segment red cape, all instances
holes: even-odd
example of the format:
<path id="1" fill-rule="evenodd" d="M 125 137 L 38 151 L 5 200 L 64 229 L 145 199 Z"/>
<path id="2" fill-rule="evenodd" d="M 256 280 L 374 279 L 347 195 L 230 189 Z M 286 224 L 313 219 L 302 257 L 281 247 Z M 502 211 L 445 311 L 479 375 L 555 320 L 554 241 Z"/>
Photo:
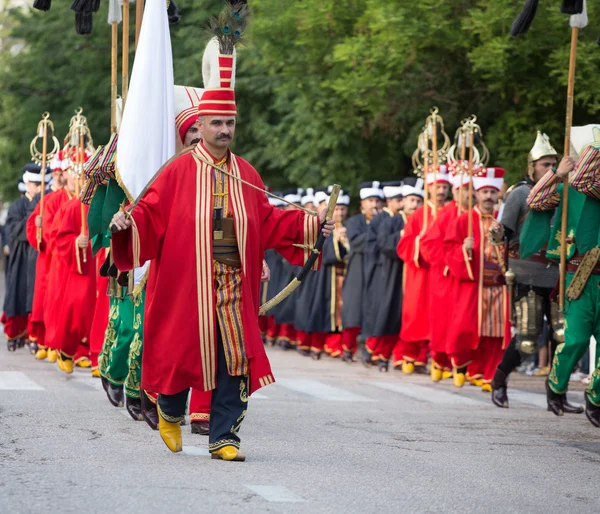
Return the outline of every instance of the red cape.
<path id="1" fill-rule="evenodd" d="M 402 321 L 400 339 L 405 342 L 427 341 L 430 337 L 429 324 L 429 297 L 426 293 L 429 289 L 429 264 L 424 260 L 420 250 L 420 236 L 424 222 L 424 207 L 420 207 L 409 217 L 405 226 L 397 247 L 397 253 L 404 262 L 404 291 L 402 309 Z M 432 222 L 432 209 L 428 205 L 429 227 Z"/>
<path id="2" fill-rule="evenodd" d="M 32 322 L 44 322 L 44 302 L 47 289 L 47 285 L 48 279 L 47 275 L 50 268 L 50 253 L 47 251 L 50 244 L 50 234 L 53 221 L 56 214 L 62 205 L 70 199 L 71 195 L 63 188 L 53 193 L 48 194 L 44 200 L 44 210 L 42 228 L 42 241 L 38 249 L 37 228 L 35 225 L 35 219 L 40 213 L 41 204 L 38 202 L 31 216 L 27 221 L 26 228 L 27 239 L 32 247 L 39 250 L 38 257 L 36 263 L 36 276 L 35 280 L 33 304 L 31 318 Z"/>
<path id="3" fill-rule="evenodd" d="M 450 225 L 458 216 L 456 203 L 452 201 L 438 211 L 436 220 L 421 240 L 420 249 L 423 259 L 430 265 L 429 278 L 429 293 L 430 319 L 435 321 L 430 324 L 430 351 L 438 353 L 446 353 L 446 345 L 447 331 L 451 322 L 453 302 L 452 281 L 446 261 L 443 247 L 445 235 Z"/>
<path id="4" fill-rule="evenodd" d="M 45 300 L 45 310 L 44 321 L 46 328 L 46 342 L 49 347 L 62 350 L 67 355 L 74 356 L 81 342 L 88 339 L 95 306 L 95 260 L 92 255 L 90 244 L 86 250 L 86 263 L 83 259 L 83 253 L 76 245 L 76 239 L 81 233 L 81 203 L 79 199 L 74 198 L 62 205 L 55 217 L 50 232 L 50 243 L 48 250 L 51 254 L 51 263 L 48 278 L 48 288 Z M 85 205 L 85 216 L 89 207 Z"/>
<path id="5" fill-rule="evenodd" d="M 139 233 L 141 248 L 140 262 L 151 261 L 147 290 L 142 378 L 142 388 L 164 394 L 176 394 L 189 386 L 205 392 L 216 386 L 217 329 L 212 251 L 212 168 L 199 159 L 216 162 L 200 144 L 191 152 L 178 157 L 163 171 L 132 212 Z M 274 381 L 261 337 L 258 324 L 262 262 L 266 248 L 274 248 L 294 265 L 303 265 L 310 252 L 292 244 L 314 245 L 319 233 L 319 219 L 296 210 L 284 211 L 273 208 L 263 193 L 228 177 L 229 204 L 233 213 L 238 245 L 242 259 L 242 311 L 244 342 L 249 362 L 251 393 Z M 133 268 L 131 241 L 132 230 L 113 235 L 114 262 L 121 271 Z M 262 189 L 264 185 L 255 169 L 245 160 L 231 154 L 229 172 Z"/>
<path id="6" fill-rule="evenodd" d="M 483 287 L 483 259 L 484 251 L 483 238 L 488 236 L 483 233 L 483 228 L 477 206 L 472 211 L 474 247 L 470 261 L 463 245 L 465 239 L 468 235 L 468 213 L 461 214 L 449 227 L 444 242 L 444 248 L 446 259 L 450 272 L 454 278 L 453 292 L 451 297 L 454 302 L 452 320 L 447 333 L 447 353 L 457 353 L 476 349 L 480 339 L 481 320 L 483 308 L 481 291 Z M 505 327 L 503 348 L 510 342 L 510 323 L 508 323 L 508 289 L 504 287 L 504 297 Z"/>

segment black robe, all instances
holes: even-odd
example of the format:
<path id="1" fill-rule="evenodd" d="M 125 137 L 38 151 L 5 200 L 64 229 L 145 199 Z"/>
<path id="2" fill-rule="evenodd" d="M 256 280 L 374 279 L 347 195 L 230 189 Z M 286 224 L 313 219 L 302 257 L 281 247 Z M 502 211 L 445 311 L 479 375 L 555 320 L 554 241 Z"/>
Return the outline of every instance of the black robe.
<path id="1" fill-rule="evenodd" d="M 374 324 L 380 292 L 379 289 L 381 283 L 375 280 L 375 273 L 379 260 L 379 251 L 377 241 L 379 227 L 383 221 L 391 216 L 389 210 L 384 210 L 373 218 L 368 226 L 364 257 L 364 274 L 363 311 L 362 335 L 366 337 L 373 337 Z"/>
<path id="2" fill-rule="evenodd" d="M 363 322 L 362 315 L 364 283 L 364 257 L 368 226 L 365 214 L 358 214 L 349 218 L 346 223 L 347 235 L 350 248 L 348 255 L 348 260 L 342 292 L 343 303 L 342 308 L 342 324 L 344 328 L 361 327 Z"/>
<path id="3" fill-rule="evenodd" d="M 403 290 L 403 263 L 397 253 L 397 247 L 405 222 L 403 216 L 399 214 L 391 217 L 383 218 L 379 226 L 377 237 L 377 246 L 379 254 L 378 263 L 374 275 L 374 284 L 378 294 L 378 301 L 373 323 L 371 337 L 398 335 L 400 331 Z"/>
<path id="4" fill-rule="evenodd" d="M 264 258 L 270 270 L 270 281 L 264 285 L 266 285 L 266 293 L 263 289 L 262 301 L 265 303 L 275 297 L 280 290 L 280 283 L 282 279 L 281 264 L 282 266 L 282 257 L 278 254 L 276 250 L 270 249 L 265 251 Z M 274 316 L 279 306 L 277 306 L 267 312 L 266 316 Z"/>
<path id="5" fill-rule="evenodd" d="M 296 316 L 296 307 L 300 292 L 298 288 L 276 307 L 274 316 L 277 325 L 290 324 L 294 325 Z M 293 265 L 281 257 L 279 258 L 283 260 L 280 266 L 280 276 L 278 280 L 279 291 L 283 290 L 293 279 L 298 274 L 301 268 Z"/>
<path id="6" fill-rule="evenodd" d="M 37 257 L 38 253 L 29 243 L 26 236 L 26 224 L 39 200 L 39 195 L 32 199 L 26 195 L 24 195 L 12 203 L 8 211 L 6 222 L 6 233 L 10 254 L 7 271 L 4 308 L 7 317 L 22 316 L 27 316 L 32 309 Z"/>
<path id="7" fill-rule="evenodd" d="M 313 296 L 310 306 L 306 332 L 309 333 L 329 333 L 337 331 L 338 327 L 335 319 L 332 318 L 332 313 L 335 313 L 335 306 L 336 298 L 332 291 L 335 291 L 334 284 L 340 268 L 344 263 L 347 252 L 346 248 L 333 236 L 326 239 L 322 250 L 322 264 L 320 270 L 315 273 Z"/>

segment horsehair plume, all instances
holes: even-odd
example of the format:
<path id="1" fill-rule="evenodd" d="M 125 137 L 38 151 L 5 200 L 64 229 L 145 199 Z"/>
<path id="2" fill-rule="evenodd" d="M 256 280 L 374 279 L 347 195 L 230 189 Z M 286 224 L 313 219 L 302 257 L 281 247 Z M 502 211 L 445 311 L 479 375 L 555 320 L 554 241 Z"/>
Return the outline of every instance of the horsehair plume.
<path id="1" fill-rule="evenodd" d="M 51 0 L 34 0 L 33 7 L 35 9 L 42 11 L 48 11 L 51 7 Z"/>
<path id="2" fill-rule="evenodd" d="M 235 2 L 228 1 L 226 6 L 218 16 L 210 17 L 208 24 L 209 34 L 210 39 L 216 37 L 218 41 L 220 52 L 226 55 L 232 55 L 235 47 L 244 42 L 244 34 L 247 24 L 249 13 L 249 9 L 246 2 L 235 1 Z"/>
<path id="3" fill-rule="evenodd" d="M 581 14 L 584 9 L 584 0 L 563 0 L 561 6 L 561 13 L 569 15 L 574 15 Z"/>
<path id="4" fill-rule="evenodd" d="M 170 0 L 167 10 L 168 18 L 170 24 L 175 24 L 179 23 L 181 17 L 180 10 L 176 3 L 172 0 Z"/>
<path id="5" fill-rule="evenodd" d="M 100 0 L 73 0 L 71 7 L 72 10 L 78 13 L 87 13 L 98 12 L 100 5 Z"/>
<path id="6" fill-rule="evenodd" d="M 522 10 L 519 15 L 512 24 L 510 32 L 511 36 L 516 37 L 527 33 L 535 17 L 539 1 L 540 0 L 527 0 Z"/>
<path id="7" fill-rule="evenodd" d="M 582 5 L 582 9 L 580 13 L 574 14 L 570 16 L 570 27 L 575 28 L 581 29 L 587 26 L 588 22 L 588 18 L 586 6 L 586 0 L 583 0 Z"/>
<path id="8" fill-rule="evenodd" d="M 76 33 L 80 35 L 84 35 L 91 34 L 93 30 L 93 15 L 90 13 L 75 13 L 75 23 Z"/>

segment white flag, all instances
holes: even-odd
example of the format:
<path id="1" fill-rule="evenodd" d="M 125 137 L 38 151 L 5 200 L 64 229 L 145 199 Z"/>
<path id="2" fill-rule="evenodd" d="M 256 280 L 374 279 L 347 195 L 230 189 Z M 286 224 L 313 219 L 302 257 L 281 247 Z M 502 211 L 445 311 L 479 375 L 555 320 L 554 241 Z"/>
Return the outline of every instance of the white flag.
<path id="1" fill-rule="evenodd" d="M 156 173 L 175 153 L 175 122 L 173 60 L 167 12 L 164 0 L 151 0 L 146 2 L 142 26 L 132 72 L 130 86 L 121 124 L 117 146 L 117 177 L 130 201 L 135 200 Z"/>

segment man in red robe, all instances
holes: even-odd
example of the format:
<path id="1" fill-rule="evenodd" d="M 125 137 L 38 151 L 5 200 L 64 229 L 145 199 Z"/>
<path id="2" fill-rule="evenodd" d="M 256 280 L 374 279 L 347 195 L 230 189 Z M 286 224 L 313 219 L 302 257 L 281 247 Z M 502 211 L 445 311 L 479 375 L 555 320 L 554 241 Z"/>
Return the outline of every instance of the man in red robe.
<path id="1" fill-rule="evenodd" d="M 258 316 L 262 262 L 265 249 L 274 247 L 293 264 L 301 266 L 306 262 L 318 237 L 324 217 L 311 216 L 299 211 L 276 210 L 268 202 L 260 176 L 249 163 L 228 151 L 235 132 L 236 113 L 235 96 L 231 84 L 233 56 L 219 55 L 219 88 L 206 90 L 200 103 L 200 144 L 171 162 L 148 189 L 129 215 L 119 212 L 112 219 L 114 260 L 119 270 L 129 270 L 145 261 L 153 260 L 148 281 L 142 377 L 142 388 L 159 392 L 159 430 L 165 444 L 174 452 L 182 451 L 181 426 L 190 387 L 213 392 L 210 421 L 209 449 L 214 459 L 243 460 L 238 433 L 246 412 L 248 395 L 274 381 L 258 326 Z M 330 236 L 335 226 L 331 222 L 324 225 L 323 235 Z M 133 247 L 139 248 L 139 255 L 134 256 Z M 228 176 L 216 168 L 226 169 Z"/>
<path id="2" fill-rule="evenodd" d="M 75 359 L 86 357 L 80 349 L 87 348 L 95 304 L 95 279 L 96 267 L 87 235 L 82 234 L 82 203 L 78 198 L 73 197 L 62 204 L 55 216 L 50 231 L 50 244 L 47 251 L 51 254 L 50 270 L 48 276 L 48 286 L 44 304 L 44 321 L 46 332 L 46 344 L 59 352 L 58 359 L 59 368 L 66 373 L 72 373 Z M 67 194 L 71 194 L 75 189 L 75 178 L 69 173 L 67 177 Z M 87 217 L 88 206 L 85 206 L 83 215 Z M 53 197 L 58 197 L 59 191 Z"/>
<path id="3" fill-rule="evenodd" d="M 430 374 L 433 382 L 438 382 L 443 378 L 450 378 L 452 366 L 446 347 L 446 335 L 452 320 L 453 293 L 452 286 L 452 278 L 447 267 L 443 245 L 445 236 L 450 226 L 460 213 L 464 212 L 468 205 L 469 176 L 453 166 L 450 170 L 450 179 L 452 186 L 453 200 L 440 209 L 434 222 L 431 227 L 421 240 L 420 250 L 424 260 L 430 265 L 429 316 L 436 321 L 430 325 L 430 342 L 429 347 L 432 360 Z"/>
<path id="4" fill-rule="evenodd" d="M 504 170 L 497 168 L 484 168 L 479 176 L 473 177 L 473 186 L 476 192 L 477 204 L 470 213 L 464 213 L 451 226 L 446 235 L 444 246 L 447 262 L 450 272 L 456 280 L 453 298 L 452 322 L 447 333 L 449 354 L 454 367 L 455 385 L 460 387 L 464 384 L 467 367 L 471 362 L 479 364 L 483 377 L 482 391 L 491 391 L 490 384 L 503 353 L 503 349 L 510 340 L 510 325 L 508 317 L 508 292 L 504 284 L 505 262 L 504 227 L 494 219 L 494 207 L 503 183 Z M 469 235 L 469 217 L 472 217 L 472 236 Z"/>
<path id="5" fill-rule="evenodd" d="M 47 286 L 50 257 L 48 250 L 50 243 L 50 230 L 56 213 L 62 204 L 71 197 L 64 189 L 67 179 L 63 176 L 62 161 L 62 150 L 51 163 L 53 183 L 52 192 L 46 195 L 44 201 L 44 212 L 41 216 L 41 204 L 39 202 L 27 222 L 27 237 L 31 246 L 39 251 L 36 263 L 36 276 L 32 311 L 30 321 L 30 339 L 38 346 L 34 357 L 39 360 L 45 360 L 48 356 L 48 348 L 45 342 L 44 307 L 44 301 L 47 290 Z M 38 242 L 38 231 L 41 227 L 42 240 Z M 54 353 L 52 362 L 57 361 Z"/>
<path id="6" fill-rule="evenodd" d="M 402 316 L 400 339 L 394 352 L 394 362 L 402 361 L 402 372 L 409 375 L 416 371 L 423 374 L 427 363 L 430 334 L 429 310 L 429 265 L 423 258 L 420 248 L 421 240 L 430 228 L 435 220 L 435 213 L 445 205 L 449 189 L 449 177 L 446 166 L 442 164 L 437 172 L 427 173 L 427 180 L 428 188 L 431 192 L 431 199 L 409 217 L 397 247 L 397 253 L 404 262 L 405 286 L 403 301 Z"/>

